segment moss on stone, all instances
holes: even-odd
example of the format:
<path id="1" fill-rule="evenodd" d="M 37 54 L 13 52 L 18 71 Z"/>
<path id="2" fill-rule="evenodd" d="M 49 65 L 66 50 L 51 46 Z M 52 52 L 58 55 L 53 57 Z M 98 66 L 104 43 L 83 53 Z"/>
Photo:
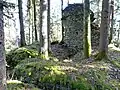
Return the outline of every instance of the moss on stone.
<path id="1" fill-rule="evenodd" d="M 38 52 L 36 50 L 28 49 L 24 47 L 20 48 L 10 51 L 7 55 L 6 53 L 6 60 L 8 64 L 10 67 L 11 68 L 13 69 L 20 61 L 25 59 L 26 58 L 34 58 L 38 56 Z"/>

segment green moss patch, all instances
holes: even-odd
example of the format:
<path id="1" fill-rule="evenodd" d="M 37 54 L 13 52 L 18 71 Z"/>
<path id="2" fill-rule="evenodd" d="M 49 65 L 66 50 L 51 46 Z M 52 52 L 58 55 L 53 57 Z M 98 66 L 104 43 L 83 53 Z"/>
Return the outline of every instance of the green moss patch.
<path id="1" fill-rule="evenodd" d="M 20 81 L 14 80 L 10 80 L 8 81 L 7 82 L 7 90 L 42 90 L 33 86 L 35 85 L 31 85 L 23 83 Z"/>
<path id="2" fill-rule="evenodd" d="M 69 88 L 72 90 L 76 89 L 81 90 L 90 90 L 91 88 L 90 84 L 87 81 L 84 76 L 78 75 L 75 73 L 79 70 L 76 67 L 70 66 L 69 67 L 70 63 L 66 63 L 58 62 L 52 60 L 46 61 L 48 60 L 39 60 L 36 62 L 32 62 L 34 61 L 27 63 L 29 62 L 23 62 L 27 60 L 24 60 L 24 61 L 20 63 L 22 64 L 17 65 L 15 69 L 15 74 L 14 78 L 16 78 L 26 83 L 30 83 L 35 85 L 43 89 L 44 88 L 46 89 L 44 90 L 48 90 L 48 89 L 52 90 L 56 90 L 58 89 L 63 90 L 67 90 Z"/>
<path id="3" fill-rule="evenodd" d="M 117 60 L 112 60 L 111 63 L 116 67 L 120 68 L 120 59 L 119 61 Z"/>
<path id="4" fill-rule="evenodd" d="M 50 60 L 46 60 L 44 59 L 44 55 L 40 55 L 41 59 L 39 57 L 37 48 L 38 48 L 37 44 L 35 45 L 31 45 L 16 49 L 7 54 L 7 62 L 11 69 L 12 68 L 13 70 L 14 72 L 12 80 L 13 79 L 17 79 L 25 83 L 9 83 L 8 86 L 8 90 L 28 90 L 26 89 L 33 90 L 38 90 L 35 88 L 36 89 L 32 89 L 35 87 L 31 87 L 29 86 L 33 85 L 44 90 L 116 90 L 116 88 L 119 90 L 120 84 L 118 80 L 119 79 L 110 78 L 110 75 L 108 74 L 115 75 L 114 72 L 118 74 L 116 71 L 116 68 L 118 68 L 120 67 L 119 58 L 116 59 L 109 59 L 109 61 L 105 59 L 106 60 L 97 61 L 89 63 L 87 59 L 80 58 L 83 56 L 82 53 L 78 55 L 77 53 L 74 57 L 72 57 L 70 62 L 63 62 L 57 59 L 51 55 Z M 115 52 L 111 54 L 114 55 L 112 56 L 117 55 L 119 56 L 118 52 Z M 108 56 L 112 58 L 113 58 L 109 51 Z M 110 70 L 111 68 L 115 69 L 115 70 L 111 71 Z M 12 70 L 8 72 L 12 73 Z M 76 60 L 73 59 L 76 57 Z M 24 84 L 27 83 L 29 84 Z"/>
<path id="5" fill-rule="evenodd" d="M 30 60 L 32 59 L 22 61 L 19 65 L 16 66 L 15 70 L 15 74 L 14 78 L 16 78 L 26 83 L 34 84 L 35 85 L 40 88 L 47 90 L 59 90 L 57 89 L 64 90 L 68 90 L 66 89 L 70 88 L 70 90 L 76 90 L 74 89 L 81 90 L 115 90 L 116 87 L 119 87 L 118 84 L 115 84 L 115 86 L 112 85 L 112 80 L 114 79 L 109 79 L 108 71 L 109 69 L 110 63 L 107 63 L 103 61 L 99 62 L 93 62 L 89 64 L 86 64 L 82 65 L 78 63 L 69 62 L 65 63 L 59 61 L 49 60 L 37 60 L 37 58 L 33 60 Z M 116 83 L 118 83 L 117 81 L 116 81 L 115 79 Z"/>
<path id="6" fill-rule="evenodd" d="M 90 83 L 91 83 L 95 90 L 113 90 L 115 89 L 111 86 L 109 82 L 107 82 L 107 76 L 106 78 L 107 74 L 108 73 L 103 72 L 105 71 L 90 69 L 92 70 L 90 70 L 85 74 L 87 78 L 88 78 Z"/>
<path id="7" fill-rule="evenodd" d="M 10 51 L 7 55 L 6 53 L 6 58 L 7 64 L 11 67 L 9 68 L 14 68 L 20 61 L 25 59 L 28 58 L 34 58 L 38 56 L 38 51 L 37 51 L 33 49 L 28 49 L 24 47 L 20 48 Z"/>

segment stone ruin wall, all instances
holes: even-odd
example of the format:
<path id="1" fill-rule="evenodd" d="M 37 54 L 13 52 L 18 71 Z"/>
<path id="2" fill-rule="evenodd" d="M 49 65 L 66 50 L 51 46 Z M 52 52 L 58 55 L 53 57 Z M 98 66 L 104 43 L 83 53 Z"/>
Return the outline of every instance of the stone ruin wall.
<path id="1" fill-rule="evenodd" d="M 73 49 L 77 52 L 83 50 L 83 4 L 69 4 L 71 5 L 67 5 L 69 6 L 65 8 L 63 12 L 64 12 L 63 15 L 63 21 L 64 33 L 64 37 L 63 41 L 67 44 L 69 48 Z M 92 42 L 92 46 L 94 46 L 98 45 L 99 39 L 99 31 L 94 29 L 93 27 L 91 31 Z"/>

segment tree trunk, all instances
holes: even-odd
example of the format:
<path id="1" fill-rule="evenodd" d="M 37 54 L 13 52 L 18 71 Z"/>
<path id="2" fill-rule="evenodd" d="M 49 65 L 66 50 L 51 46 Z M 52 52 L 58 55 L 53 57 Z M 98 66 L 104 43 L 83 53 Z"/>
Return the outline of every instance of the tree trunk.
<path id="1" fill-rule="evenodd" d="M 34 28 L 35 30 L 34 25 L 34 11 L 33 0 L 29 0 L 31 5 L 30 4 L 31 8 L 30 10 L 31 14 L 31 34 L 32 44 L 35 40 L 34 36 L 35 36 L 34 30 L 35 32 Z"/>
<path id="2" fill-rule="evenodd" d="M 102 2 L 102 6 L 101 19 L 100 32 L 100 40 L 99 53 L 96 59 L 98 60 L 107 59 L 108 44 L 108 36 L 109 22 L 109 0 L 103 0 Z"/>
<path id="3" fill-rule="evenodd" d="M 43 42 L 42 29 L 42 22 L 43 24 L 42 20 L 43 14 L 43 9 L 42 11 L 43 7 L 42 9 L 43 5 L 43 0 L 40 0 L 40 26 L 39 35 L 40 45 L 39 50 L 39 54 L 43 53 L 42 52 L 41 48 L 43 47 L 43 43 L 41 42 Z"/>
<path id="4" fill-rule="evenodd" d="M 43 0 L 40 0 L 40 26 L 39 35 L 40 45 L 39 50 L 39 54 L 42 54 L 42 50 L 41 50 L 43 46 L 43 38 L 42 31 L 43 19 Z"/>
<path id="5" fill-rule="evenodd" d="M 3 0 L 0 0 L 0 90 L 6 90 L 6 70 L 5 57 L 5 51 L 4 44 L 5 46 L 4 41 L 4 30 L 3 26 L 4 28 L 3 24 L 4 20 L 3 22 Z"/>
<path id="6" fill-rule="evenodd" d="M 22 4 L 22 0 L 18 0 L 18 4 L 19 14 L 20 28 L 21 41 L 21 47 L 26 45 L 25 40 L 24 25 L 23 22 L 23 17 Z"/>
<path id="7" fill-rule="evenodd" d="M 69 5 L 69 0 L 67 0 L 67 5 Z"/>
<path id="8" fill-rule="evenodd" d="M 119 23 L 119 29 L 117 30 L 118 34 L 117 39 L 117 46 L 116 44 L 117 48 L 119 46 L 120 34 L 120 20 L 118 21 Z"/>
<path id="9" fill-rule="evenodd" d="M 36 0 L 33 0 L 34 13 L 34 24 L 35 36 L 35 41 L 38 41 L 37 34 L 36 21 Z"/>
<path id="10" fill-rule="evenodd" d="M 84 52 L 85 58 L 89 58 L 91 54 L 91 33 L 90 20 L 90 7 L 89 0 L 85 0 L 84 5 L 84 44 L 83 49 L 84 47 Z"/>
<path id="11" fill-rule="evenodd" d="M 111 13 L 110 11 L 111 17 L 111 21 L 110 34 L 109 42 L 110 44 L 113 38 L 113 32 L 114 20 L 114 0 L 111 0 L 111 4 L 110 9 Z"/>
<path id="12" fill-rule="evenodd" d="M 97 0 L 97 22 L 96 20 L 97 25 L 100 25 L 100 7 L 99 3 L 100 5 L 100 0 Z"/>
<path id="13" fill-rule="evenodd" d="M 60 41 L 63 41 L 64 37 L 64 32 L 63 21 L 61 20 L 62 32 L 62 40 Z M 61 0 L 61 17 L 63 17 L 63 0 Z"/>
<path id="14" fill-rule="evenodd" d="M 44 6 L 45 4 L 44 8 L 45 6 L 45 11 L 43 13 L 44 16 L 43 20 L 43 24 L 42 31 L 43 33 L 42 32 L 43 36 L 43 45 L 44 45 L 43 49 L 43 53 L 46 59 L 48 59 L 48 36 L 47 23 L 47 15 L 48 17 L 47 12 L 47 0 L 45 0 L 43 4 Z"/>
<path id="15" fill-rule="evenodd" d="M 29 0 L 27 0 L 27 10 L 28 16 L 29 28 L 28 26 L 29 32 L 29 45 L 31 42 L 31 10 L 30 12 L 31 6 L 31 1 Z"/>
<path id="16" fill-rule="evenodd" d="M 33 43 L 35 39 L 34 38 L 35 34 L 34 33 L 35 29 L 34 31 L 34 12 L 33 14 L 34 10 L 32 6 L 32 43 Z"/>
<path id="17" fill-rule="evenodd" d="M 48 36 L 48 52 L 52 51 L 51 50 L 50 35 L 50 0 L 47 0 L 48 4 L 47 15 L 47 24 Z"/>

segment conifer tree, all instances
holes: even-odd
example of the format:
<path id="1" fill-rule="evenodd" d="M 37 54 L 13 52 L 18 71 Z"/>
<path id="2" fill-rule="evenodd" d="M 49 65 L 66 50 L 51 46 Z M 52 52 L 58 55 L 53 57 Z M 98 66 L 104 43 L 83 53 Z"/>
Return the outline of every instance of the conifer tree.
<path id="1" fill-rule="evenodd" d="M 85 0 L 84 3 L 84 47 L 83 45 L 84 50 L 84 54 L 85 58 L 89 58 L 91 54 L 91 33 L 90 20 L 90 4 L 89 0 Z"/>

